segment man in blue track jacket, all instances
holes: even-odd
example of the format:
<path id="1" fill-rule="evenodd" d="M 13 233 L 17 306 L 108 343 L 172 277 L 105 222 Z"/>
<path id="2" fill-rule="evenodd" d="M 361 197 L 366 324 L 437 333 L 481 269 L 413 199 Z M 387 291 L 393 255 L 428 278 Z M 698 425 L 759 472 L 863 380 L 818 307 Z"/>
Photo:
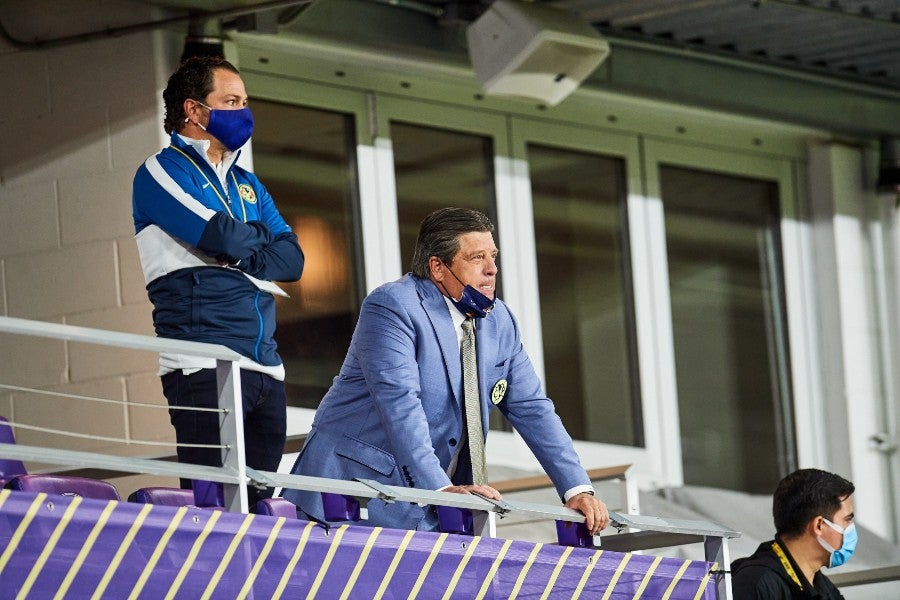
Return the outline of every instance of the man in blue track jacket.
<path id="1" fill-rule="evenodd" d="M 186 60 L 170 78 L 163 94 L 166 112 L 164 123 L 171 145 L 146 160 L 134 177 L 133 210 L 137 242 L 158 337 L 222 344 L 242 354 L 241 373 L 247 465 L 259 469 L 276 471 L 283 451 L 286 430 L 284 370 L 274 339 L 276 294 L 283 294 L 272 281 L 296 281 L 302 274 L 304 258 L 296 236 L 277 210 L 270 194 L 254 174 L 236 165 L 240 148 L 249 140 L 254 125 L 244 86 L 236 68 L 222 58 L 205 57 Z M 174 407 L 217 407 L 215 360 L 165 353 L 160 355 L 160 374 L 178 444 L 219 444 L 217 413 L 179 410 Z M 179 461 L 198 464 L 221 465 L 219 449 L 178 447 Z M 250 488 L 250 506 L 271 493 Z"/>

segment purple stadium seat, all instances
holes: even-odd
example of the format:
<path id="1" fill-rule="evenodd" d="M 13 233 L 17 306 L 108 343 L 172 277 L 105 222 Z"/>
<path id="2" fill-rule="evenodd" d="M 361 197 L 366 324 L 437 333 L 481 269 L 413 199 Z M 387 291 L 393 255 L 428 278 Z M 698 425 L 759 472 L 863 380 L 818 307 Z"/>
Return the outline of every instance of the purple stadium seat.
<path id="1" fill-rule="evenodd" d="M 186 506 L 194 504 L 194 496 L 192 490 L 167 487 L 147 487 L 136 490 L 128 497 L 128 501 L 137 503 L 173 506 Z"/>
<path id="2" fill-rule="evenodd" d="M 148 504 L 171 506 L 186 506 L 198 508 L 205 508 L 223 510 L 222 506 L 212 505 L 214 506 L 198 505 L 195 501 L 194 491 L 187 489 L 164 487 L 146 487 L 137 490 L 128 497 L 129 502 Z"/>
<path id="3" fill-rule="evenodd" d="M 289 501 L 283 498 L 268 498 L 259 500 L 256 507 L 256 514 L 260 514 L 291 519 L 297 519 L 297 507 Z"/>
<path id="4" fill-rule="evenodd" d="M 95 499 L 120 500 L 119 494 L 113 485 L 105 481 L 82 477 L 53 475 L 20 475 L 13 478 L 5 485 L 9 489 L 30 492 L 43 492 L 48 494 L 65 495 L 75 495 Z"/>
<path id="5" fill-rule="evenodd" d="M 200 480 L 192 480 L 192 485 L 194 500 L 192 503 L 198 506 L 210 507 L 217 506 L 224 506 L 224 489 L 222 483 Z"/>
<path id="6" fill-rule="evenodd" d="M 321 492 L 325 520 L 329 522 L 338 521 L 359 521 L 361 517 L 361 508 L 359 500 L 352 496 L 335 493 Z"/>
<path id="7" fill-rule="evenodd" d="M 474 519 L 471 510 L 458 507 L 440 506 L 436 506 L 441 531 L 445 533 L 461 534 L 470 536 L 474 535 Z"/>
<path id="8" fill-rule="evenodd" d="M 26 474 L 27 472 L 22 461 L 13 459 L 0 458 L 0 488 L 4 485 L 6 481 L 15 476 Z M 6 418 L 0 416 L 0 443 L 11 444 L 15 444 L 15 439 L 14 434 Z"/>

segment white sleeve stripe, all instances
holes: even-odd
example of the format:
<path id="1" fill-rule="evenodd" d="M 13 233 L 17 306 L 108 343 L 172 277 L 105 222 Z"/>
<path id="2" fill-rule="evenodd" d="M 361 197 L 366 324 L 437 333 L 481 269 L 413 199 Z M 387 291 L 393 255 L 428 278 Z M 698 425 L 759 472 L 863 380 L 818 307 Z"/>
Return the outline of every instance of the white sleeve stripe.
<path id="1" fill-rule="evenodd" d="M 167 193 L 193 213 L 207 221 L 209 221 L 217 212 L 207 207 L 183 190 L 162 167 L 155 156 L 151 156 L 145 163 L 147 169 L 151 176 Z"/>

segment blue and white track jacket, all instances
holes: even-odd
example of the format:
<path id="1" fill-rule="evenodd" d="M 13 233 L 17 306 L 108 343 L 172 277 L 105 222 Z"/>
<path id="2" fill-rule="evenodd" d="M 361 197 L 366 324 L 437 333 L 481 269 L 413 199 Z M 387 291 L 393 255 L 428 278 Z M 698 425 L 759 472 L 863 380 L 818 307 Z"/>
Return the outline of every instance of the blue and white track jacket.
<path id="1" fill-rule="evenodd" d="M 133 186 L 133 211 L 138 249 L 150 299 L 154 307 L 153 320 L 157 335 L 162 337 L 223 344 L 263 367 L 281 365 L 273 335 L 275 330 L 275 302 L 272 294 L 260 288 L 250 277 L 265 281 L 297 281 L 302 273 L 304 258 L 296 236 L 279 213 L 271 196 L 255 175 L 232 162 L 226 175 L 227 191 L 207 160 L 173 132 L 170 146 L 146 160 L 136 173 Z"/>

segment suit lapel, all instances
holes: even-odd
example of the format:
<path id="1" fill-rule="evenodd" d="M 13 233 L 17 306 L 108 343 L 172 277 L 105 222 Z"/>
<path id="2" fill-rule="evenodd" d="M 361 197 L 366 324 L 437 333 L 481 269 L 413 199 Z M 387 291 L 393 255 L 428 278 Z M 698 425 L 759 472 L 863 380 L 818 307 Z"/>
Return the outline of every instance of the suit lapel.
<path id="1" fill-rule="evenodd" d="M 422 305 L 429 319 L 442 354 L 450 386 L 457 404 L 462 408 L 462 370 L 458 340 L 446 302 L 433 283 L 429 280 L 415 279 Z"/>

